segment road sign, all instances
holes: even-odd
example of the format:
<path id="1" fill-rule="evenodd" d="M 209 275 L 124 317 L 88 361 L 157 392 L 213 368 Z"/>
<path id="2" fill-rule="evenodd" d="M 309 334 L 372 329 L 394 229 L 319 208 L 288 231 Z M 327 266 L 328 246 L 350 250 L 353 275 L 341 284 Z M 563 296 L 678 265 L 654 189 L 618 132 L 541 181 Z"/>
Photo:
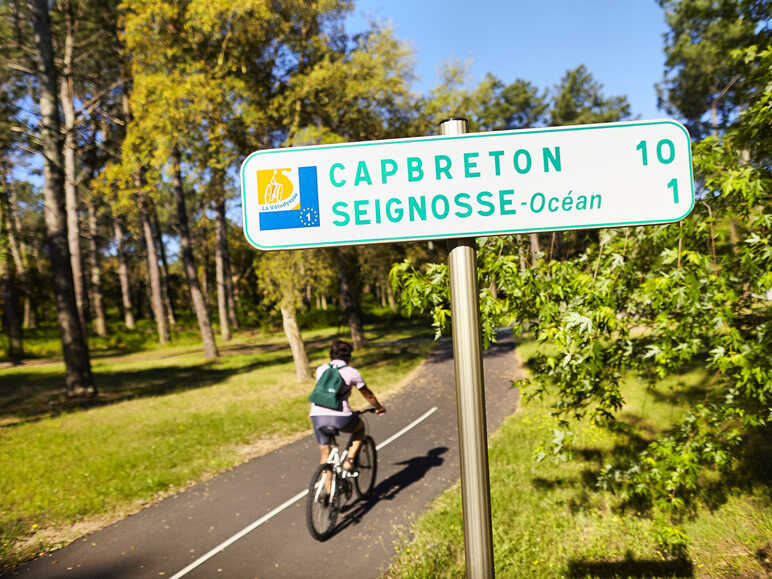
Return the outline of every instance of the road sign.
<path id="1" fill-rule="evenodd" d="M 243 162 L 241 172 L 244 232 L 249 242 L 259 249 L 274 250 L 431 239 L 473 237 L 516 233 L 655 224 L 679 221 L 693 209 L 694 197 L 690 141 L 686 128 L 671 119 L 401 139 L 255 151 Z"/>

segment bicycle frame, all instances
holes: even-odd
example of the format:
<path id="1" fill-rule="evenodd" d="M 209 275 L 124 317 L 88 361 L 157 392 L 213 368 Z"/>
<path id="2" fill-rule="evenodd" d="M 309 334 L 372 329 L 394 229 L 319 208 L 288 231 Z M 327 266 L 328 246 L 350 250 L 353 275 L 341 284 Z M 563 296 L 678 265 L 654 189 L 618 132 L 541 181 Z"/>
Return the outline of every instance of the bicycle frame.
<path id="1" fill-rule="evenodd" d="M 330 429 L 326 434 L 330 436 L 330 452 L 325 462 L 318 466 L 310 483 L 306 511 L 306 521 L 311 535 L 317 540 L 324 541 L 333 533 L 341 503 L 346 504 L 355 492 L 359 499 L 369 494 L 373 487 L 377 471 L 377 450 L 373 440 L 367 433 L 367 425 L 365 421 L 363 444 L 356 458 L 357 468 L 353 472 L 343 468 L 345 461 L 351 458 L 348 445 L 342 451 L 337 441 L 337 436 L 341 434 L 337 429 Z M 367 458 L 360 466 L 360 452 Z"/>
<path id="2" fill-rule="evenodd" d="M 332 478 L 330 492 L 330 496 L 336 496 L 338 477 L 346 478 L 345 471 L 342 466 L 348 456 L 348 450 L 346 448 L 342 453 L 336 443 L 332 449 L 326 463 L 331 465 L 335 474 Z M 327 482 L 323 480 L 319 484 L 316 492 L 315 499 L 318 499 L 321 488 L 321 483 Z"/>
<path id="3" fill-rule="evenodd" d="M 346 472 L 343 468 L 343 464 L 347 458 L 349 453 L 348 447 L 341 452 L 335 435 L 331 440 L 332 448 L 325 464 L 330 464 L 333 468 L 334 475 L 332 478 L 329 496 L 334 497 L 337 491 L 338 476 L 342 479 L 346 478 Z M 325 479 L 321 480 L 317 486 L 314 498 L 317 501 L 322 490 L 322 484 L 326 482 L 326 476 Z M 364 427 L 363 438 L 368 435 L 367 423 L 363 418 L 362 420 Z M 364 414 L 373 411 L 369 409 L 364 411 L 356 411 L 360 417 Z"/>

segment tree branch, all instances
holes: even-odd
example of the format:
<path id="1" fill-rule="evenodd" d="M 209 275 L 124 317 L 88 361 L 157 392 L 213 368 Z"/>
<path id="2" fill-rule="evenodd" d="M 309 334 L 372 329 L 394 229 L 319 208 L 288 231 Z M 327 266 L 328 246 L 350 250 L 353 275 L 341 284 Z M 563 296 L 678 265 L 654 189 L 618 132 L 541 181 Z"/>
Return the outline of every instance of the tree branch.
<path id="1" fill-rule="evenodd" d="M 97 106 L 96 111 L 115 124 L 121 126 L 125 126 L 125 121 L 114 116 L 103 109 Z"/>
<path id="2" fill-rule="evenodd" d="M 79 42 L 73 43 L 73 47 L 80 49 L 91 44 L 92 41 L 98 39 L 102 36 L 103 32 L 102 31 L 98 31 L 93 34 L 87 38 Z M 82 57 L 86 57 L 85 53 Z"/>
<path id="3" fill-rule="evenodd" d="M 741 78 L 741 74 L 737 74 L 724 88 L 719 95 L 716 96 L 713 100 L 711 106 L 715 106 L 727 93 L 734 84 Z"/>
<path id="4" fill-rule="evenodd" d="M 75 186 L 79 186 L 84 182 L 85 178 L 90 171 L 90 168 L 83 167 L 75 179 Z"/>
<path id="5" fill-rule="evenodd" d="M 6 68 L 27 74 L 36 75 L 37 71 L 31 69 L 19 64 L 15 63 L 7 63 Z"/>
<path id="6" fill-rule="evenodd" d="M 102 97 L 123 84 L 123 79 L 119 79 L 111 85 L 95 95 L 84 104 L 75 114 L 76 120 L 86 112 L 92 112 L 93 110 L 98 104 Z"/>
<path id="7" fill-rule="evenodd" d="M 40 150 L 34 149 L 28 146 L 23 144 L 17 143 L 16 146 L 20 149 L 28 153 L 36 155 L 40 153 Z"/>
<path id="8" fill-rule="evenodd" d="M 26 128 L 17 126 L 11 126 L 9 131 L 16 133 L 21 134 L 35 144 L 41 145 L 40 141 L 33 133 L 29 132 Z M 23 144 L 17 143 L 19 147 L 25 150 Z M 31 152 L 37 153 L 40 151 L 32 151 Z"/>
<path id="9" fill-rule="evenodd" d="M 97 148 L 103 151 L 109 156 L 114 159 L 120 159 L 120 153 L 113 149 L 109 148 L 102 143 L 96 143 Z"/>

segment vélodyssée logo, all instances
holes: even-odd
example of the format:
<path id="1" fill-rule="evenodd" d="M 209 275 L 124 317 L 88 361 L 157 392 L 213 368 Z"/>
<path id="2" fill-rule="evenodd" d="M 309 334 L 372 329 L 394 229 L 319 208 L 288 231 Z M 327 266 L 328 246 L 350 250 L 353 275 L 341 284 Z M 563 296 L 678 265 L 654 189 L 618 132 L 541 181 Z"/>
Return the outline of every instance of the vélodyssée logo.
<path id="1" fill-rule="evenodd" d="M 289 229 L 311 227 L 320 227 L 319 212 L 317 170 L 315 165 L 305 167 L 298 167 L 296 171 L 291 168 L 282 168 L 257 170 L 257 180 L 260 230 L 268 230 Z"/>

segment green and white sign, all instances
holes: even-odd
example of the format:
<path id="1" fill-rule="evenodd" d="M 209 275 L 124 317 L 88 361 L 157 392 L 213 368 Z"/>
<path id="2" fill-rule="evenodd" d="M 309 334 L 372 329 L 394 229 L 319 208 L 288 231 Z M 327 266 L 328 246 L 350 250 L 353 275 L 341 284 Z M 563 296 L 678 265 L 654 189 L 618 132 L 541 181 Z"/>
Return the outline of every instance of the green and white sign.
<path id="1" fill-rule="evenodd" d="M 243 162 L 241 171 L 244 230 L 249 243 L 262 250 L 272 250 L 506 234 L 588 228 L 632 226 L 673 222 L 683 219 L 695 205 L 689 132 L 682 125 L 670 119 L 403 139 L 256 151 Z"/>

